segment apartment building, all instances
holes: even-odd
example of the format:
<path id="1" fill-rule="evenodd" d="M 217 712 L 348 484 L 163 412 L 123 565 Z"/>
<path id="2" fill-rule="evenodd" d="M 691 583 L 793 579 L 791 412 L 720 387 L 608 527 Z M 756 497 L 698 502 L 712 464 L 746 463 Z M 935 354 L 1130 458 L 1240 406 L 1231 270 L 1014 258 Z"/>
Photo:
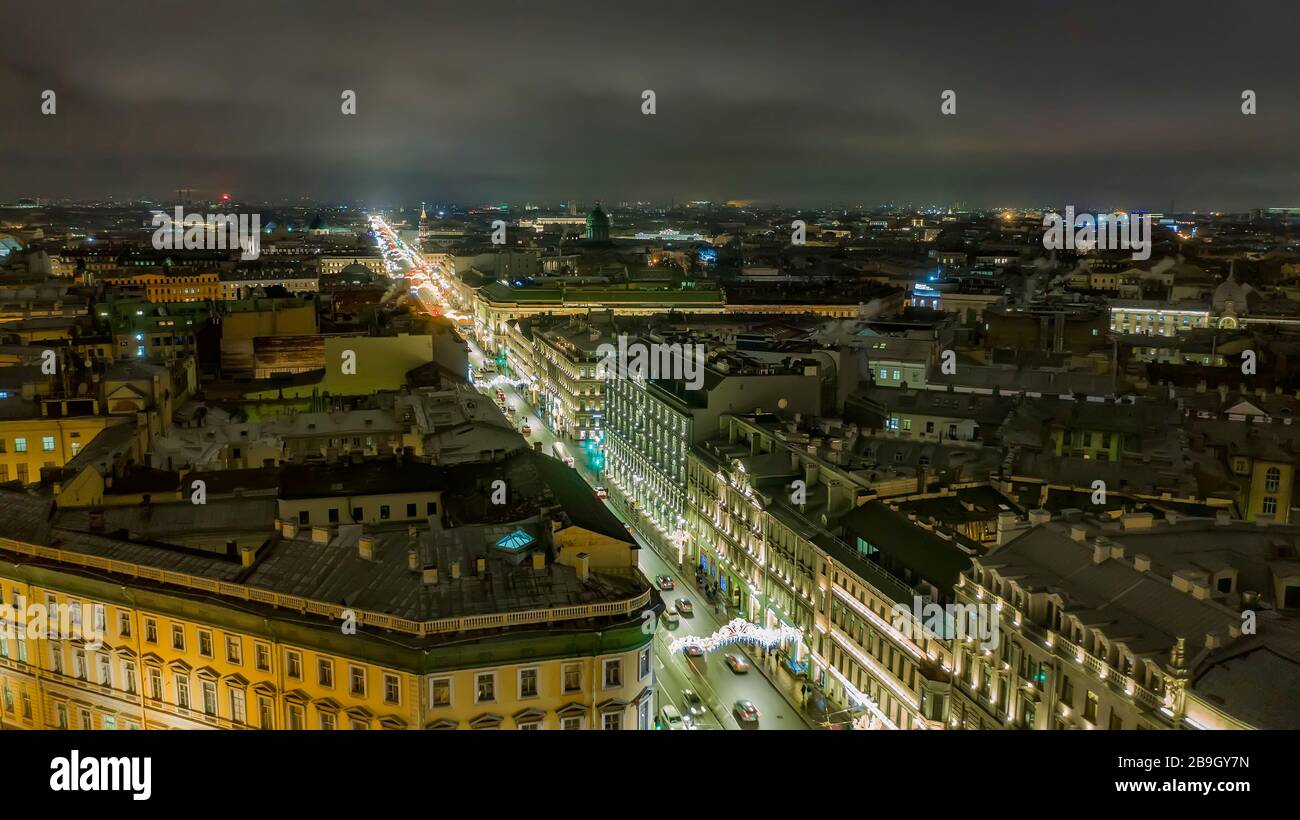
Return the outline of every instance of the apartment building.
<path id="1" fill-rule="evenodd" d="M 653 724 L 653 632 L 641 628 L 663 607 L 636 567 L 635 546 L 618 521 L 543 458 L 525 453 L 505 474 L 520 501 L 487 518 L 465 518 L 473 510 L 494 509 L 477 494 L 478 466 L 465 467 L 444 528 L 441 514 L 395 525 L 299 525 L 296 520 L 277 520 L 270 537 L 212 550 L 170 547 L 158 532 L 146 543 L 86 528 L 84 511 L 51 513 L 51 500 L 0 489 L 0 589 L 9 629 L 0 629 L 0 726 L 6 728 L 163 729 L 648 729 Z M 37 610 L 65 612 L 74 630 L 27 629 Z"/>
<path id="2" fill-rule="evenodd" d="M 714 434 L 722 414 L 781 408 L 790 413 L 817 413 L 820 401 L 820 366 L 794 359 L 784 364 L 760 362 L 738 353 L 727 352 L 710 359 L 703 367 L 698 388 L 683 379 L 650 379 L 632 375 L 605 381 L 605 448 L 607 473 L 617 492 L 645 516 L 645 520 L 667 537 L 685 524 L 688 448 Z M 634 343 L 649 345 L 669 344 L 666 338 L 647 336 Z"/>
<path id="3" fill-rule="evenodd" d="M 1280 703 L 1275 693 L 1290 690 L 1300 678 L 1300 632 L 1295 614 L 1300 602 L 1300 563 L 1296 563 L 1296 527 L 1262 527 L 1227 520 L 1131 513 L 1114 520 L 1071 511 L 1057 517 L 1039 509 L 1029 513 L 1028 529 L 974 561 L 956 591 L 959 602 L 996 612 L 1001 635 L 990 651 L 963 644 L 956 653 L 952 728 L 1088 729 L 1200 729 L 1297 728 L 1300 710 L 1294 702 Z"/>

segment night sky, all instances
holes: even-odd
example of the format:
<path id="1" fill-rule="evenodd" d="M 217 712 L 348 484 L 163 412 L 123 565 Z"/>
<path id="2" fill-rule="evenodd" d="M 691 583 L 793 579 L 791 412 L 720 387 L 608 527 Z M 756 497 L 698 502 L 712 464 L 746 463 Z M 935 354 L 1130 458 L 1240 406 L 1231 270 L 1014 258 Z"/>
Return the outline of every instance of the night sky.
<path id="1" fill-rule="evenodd" d="M 128 1 L 9 4 L 0 61 L 0 197 L 160 197 L 182 185 L 205 197 L 228 190 L 240 198 L 406 201 L 755 199 L 802 206 L 950 202 L 978 206 L 1061 204 L 1182 210 L 1300 205 L 1300 25 L 1296 2 L 1071 3 L 1028 0 L 1013 3 L 819 2 L 474 2 L 150 3 Z M 942 90 L 957 91 L 957 116 L 940 115 Z M 57 115 L 40 115 L 41 91 L 57 91 Z M 358 93 L 357 116 L 339 113 L 344 88 Z M 1258 115 L 1241 115 L 1241 91 L 1258 93 Z M 657 92 L 657 115 L 641 115 L 642 90 Z"/>

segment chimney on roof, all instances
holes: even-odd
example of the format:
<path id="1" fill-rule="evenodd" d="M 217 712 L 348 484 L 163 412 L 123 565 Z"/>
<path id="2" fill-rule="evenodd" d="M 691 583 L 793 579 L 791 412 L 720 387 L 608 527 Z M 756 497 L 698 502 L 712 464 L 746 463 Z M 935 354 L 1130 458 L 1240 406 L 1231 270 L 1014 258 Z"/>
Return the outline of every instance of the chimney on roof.
<path id="1" fill-rule="evenodd" d="M 419 571 L 419 566 L 418 553 L 415 547 L 411 546 L 407 552 L 407 562 L 408 570 L 413 571 Z"/>
<path id="2" fill-rule="evenodd" d="M 538 551 L 536 551 L 531 554 L 532 562 L 532 567 L 534 570 L 539 572 L 544 570 L 546 566 L 545 561 L 545 553 Z"/>
<path id="3" fill-rule="evenodd" d="M 322 526 L 312 527 L 312 539 L 313 543 L 322 544 L 327 544 L 330 539 L 330 528 Z"/>
<path id="4" fill-rule="evenodd" d="M 1147 555 L 1143 554 L 1135 554 L 1133 558 L 1134 566 L 1134 570 L 1141 572 L 1148 572 L 1151 570 L 1152 562 L 1151 558 Z"/>
<path id="5" fill-rule="evenodd" d="M 252 545 L 247 545 L 239 548 L 241 567 L 246 568 L 251 567 L 254 561 L 255 555 L 255 549 Z"/>
<path id="6" fill-rule="evenodd" d="M 438 581 L 438 569 L 434 567 L 423 568 L 422 575 L 422 583 L 427 586 L 437 585 Z"/>
<path id="7" fill-rule="evenodd" d="M 363 534 L 358 540 L 358 546 L 359 554 L 362 559 L 367 561 L 374 560 L 375 546 L 375 539 L 373 535 L 369 534 Z"/>
<path id="8" fill-rule="evenodd" d="M 486 571 L 486 559 L 481 557 L 476 559 L 475 564 L 475 571 L 476 575 L 482 577 Z"/>
<path id="9" fill-rule="evenodd" d="M 459 561 L 455 561 L 451 563 L 451 576 L 453 580 L 458 580 L 461 576 L 461 566 Z"/>

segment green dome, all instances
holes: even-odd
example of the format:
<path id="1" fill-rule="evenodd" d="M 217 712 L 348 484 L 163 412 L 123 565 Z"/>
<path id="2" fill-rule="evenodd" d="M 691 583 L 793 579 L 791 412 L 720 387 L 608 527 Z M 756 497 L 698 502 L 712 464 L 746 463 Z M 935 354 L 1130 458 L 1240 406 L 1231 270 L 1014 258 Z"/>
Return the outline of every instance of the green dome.
<path id="1" fill-rule="evenodd" d="M 602 241 L 609 239 L 610 221 L 598 203 L 586 217 L 586 239 Z"/>

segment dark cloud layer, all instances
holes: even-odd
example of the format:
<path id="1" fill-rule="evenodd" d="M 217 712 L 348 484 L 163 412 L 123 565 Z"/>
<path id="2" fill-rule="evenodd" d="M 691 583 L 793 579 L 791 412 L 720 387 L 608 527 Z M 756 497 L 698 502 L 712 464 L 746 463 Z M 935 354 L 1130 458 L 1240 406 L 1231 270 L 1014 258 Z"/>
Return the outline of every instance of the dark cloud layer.
<path id="1" fill-rule="evenodd" d="M 961 200 L 974 205 L 1057 203 L 1209 209 L 1300 204 L 1300 79 L 1293 67 L 1299 15 L 1293 2 L 1076 3 L 692 2 L 378 2 L 246 3 L 229 1 L 203 6 L 154 2 L 28 4 L 7 10 L 10 35 L 0 47 L 0 196 L 159 196 L 181 185 L 255 198 L 442 200 L 753 198 L 808 205 Z M 40 94 L 46 88 L 58 92 L 58 115 L 40 115 Z M 1240 94 L 1247 87 L 1258 93 L 1258 115 L 1242 116 Z M 358 116 L 340 114 L 342 89 L 358 92 Z M 957 116 L 940 116 L 940 92 L 957 91 Z M 657 92 L 658 114 L 640 114 L 642 90 Z"/>

